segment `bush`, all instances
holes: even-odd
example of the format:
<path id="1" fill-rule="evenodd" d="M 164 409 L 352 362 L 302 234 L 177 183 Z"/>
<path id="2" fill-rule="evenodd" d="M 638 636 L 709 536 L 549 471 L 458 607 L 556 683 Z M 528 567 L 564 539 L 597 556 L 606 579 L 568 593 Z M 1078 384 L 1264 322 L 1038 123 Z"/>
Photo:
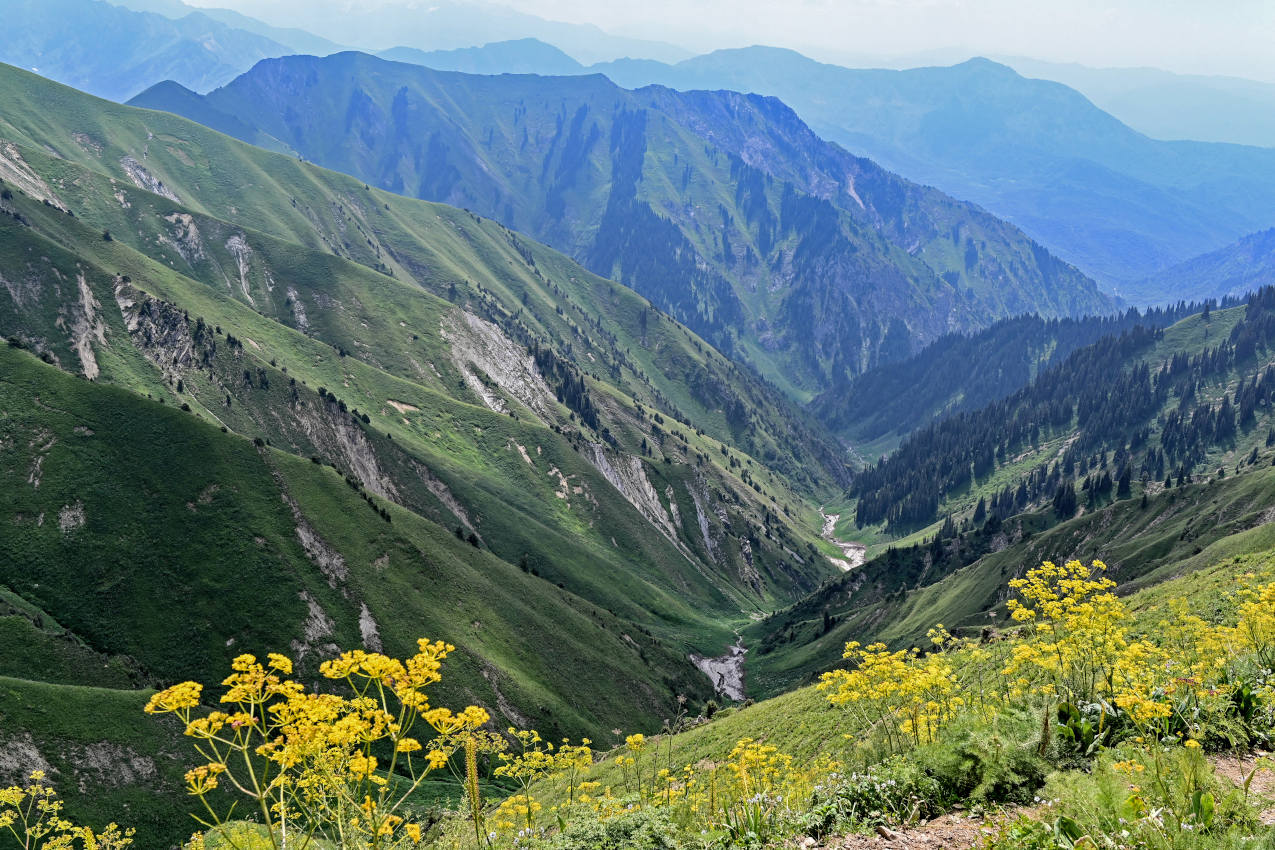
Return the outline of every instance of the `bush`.
<path id="1" fill-rule="evenodd" d="M 1252 841 L 1258 823 L 1254 812 L 1239 790 L 1218 780 L 1199 746 L 1168 749 L 1125 746 L 1101 752 L 1090 774 L 1075 771 L 1053 774 L 1041 795 L 1049 799 L 1050 814 L 1042 820 L 1052 824 L 1055 845 L 992 843 L 992 847 L 1045 846 L 1123 846 L 1169 848 L 1225 848 Z M 1270 846 L 1257 843 L 1246 846 Z"/>
<path id="2" fill-rule="evenodd" d="M 954 800 L 948 798 L 940 782 L 926 772 L 917 763 L 902 757 L 895 757 L 866 772 L 831 778 L 827 784 L 816 787 L 809 813 L 802 823 L 803 830 L 817 837 L 839 830 L 866 828 L 889 824 L 903 824 L 929 819 L 945 811 Z"/>
<path id="3" fill-rule="evenodd" d="M 971 726 L 951 732 L 940 743 L 923 748 L 914 755 L 915 762 L 940 785 L 944 797 L 954 800 L 965 800 L 969 805 L 987 808 L 1000 805 L 1031 803 L 1038 789 L 1043 787 L 1050 766 L 1037 754 L 1034 742 L 1023 743 L 1020 736 L 1005 736 L 993 730 Z"/>
<path id="4" fill-rule="evenodd" d="M 677 831 L 665 810 L 644 808 L 630 811 L 604 821 L 588 820 L 573 822 L 561 833 L 551 838 L 534 841 L 524 845 L 529 850 L 675 850 L 679 846 L 676 840 Z"/>

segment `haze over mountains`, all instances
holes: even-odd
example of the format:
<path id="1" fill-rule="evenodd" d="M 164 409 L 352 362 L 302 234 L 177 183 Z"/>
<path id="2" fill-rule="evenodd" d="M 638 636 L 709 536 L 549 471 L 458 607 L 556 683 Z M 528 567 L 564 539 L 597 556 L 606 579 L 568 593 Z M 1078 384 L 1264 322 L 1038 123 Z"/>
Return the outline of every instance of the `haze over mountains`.
<path id="1" fill-rule="evenodd" d="M 586 64 L 604 53 L 678 58 L 658 45 L 610 41 L 599 34 L 515 14 L 504 24 L 495 7 L 445 4 L 400 20 L 391 7 L 367 17 L 380 36 L 366 36 L 363 44 L 403 44 L 381 51 L 385 58 L 471 73 L 604 74 L 626 89 L 656 83 L 681 90 L 722 88 L 778 96 L 821 136 L 908 178 L 977 204 L 1022 228 L 1028 235 L 1099 282 L 1105 290 L 1139 304 L 1173 301 L 1176 294 L 1143 284 L 1159 272 L 1225 246 L 1272 224 L 1275 153 L 1234 145 L 1158 141 L 1154 136 L 1269 142 L 1261 123 L 1274 99 L 1271 86 L 1230 79 L 1169 74 L 1151 69 L 1091 69 L 1019 59 L 1006 60 L 1028 77 L 981 59 L 949 67 L 893 71 L 849 69 L 815 62 L 792 51 L 758 47 L 723 51 L 673 62 L 629 58 Z M 0 58 L 120 101 L 166 78 L 198 93 L 224 84 L 262 58 L 300 52 L 324 55 L 340 50 L 339 44 L 293 27 L 272 26 L 229 10 L 198 10 L 175 0 L 130 0 L 136 11 L 94 0 L 57 0 L 49 5 L 23 0 L 17 7 L 26 37 L 0 47 Z M 96 69 L 83 62 L 74 74 L 63 73 L 58 56 L 77 56 L 104 33 L 117 43 Z M 1088 99 L 1070 88 L 1030 78 L 1033 74 L 1074 84 Z M 1151 136 L 1145 136 L 1101 110 L 1102 104 Z M 70 40 L 58 29 L 71 20 Z M 220 127 L 243 137 L 244 128 Z"/>
<path id="2" fill-rule="evenodd" d="M 198 90 L 212 88 L 225 83 L 261 58 L 293 52 L 292 48 L 267 37 L 230 26 L 195 11 L 177 21 L 157 14 L 134 12 L 109 3 L 92 0 L 12 0 L 4 5 L 7 37 L 0 49 L 0 59 L 111 100 L 123 101 L 134 95 L 159 78 L 173 79 Z"/>
<path id="3" fill-rule="evenodd" d="M 778 96 L 819 134 L 902 175 L 979 204 L 1010 221 L 1118 293 L 1122 285 L 1235 240 L 1275 220 L 1275 152 L 1243 146 L 1159 141 L 1135 132 L 1065 85 L 1020 76 L 1008 67 L 981 58 L 954 66 L 903 70 L 859 70 L 818 63 L 790 50 L 757 47 L 720 51 L 673 64 L 627 59 L 578 69 L 578 73 L 602 73 L 628 89 L 654 83 L 680 89 L 729 89 Z M 491 45 L 492 52 L 480 65 L 477 51 L 422 55 L 400 50 L 393 57 L 441 68 L 496 70 L 496 52 L 520 72 L 534 71 L 536 61 L 544 62 L 541 73 L 564 73 L 566 58 L 525 42 L 520 45 Z"/>
<path id="4" fill-rule="evenodd" d="M 424 50 L 452 49 L 528 37 L 553 43 L 586 63 L 608 60 L 623 56 L 643 56 L 665 61 L 678 61 L 692 55 L 691 51 L 668 43 L 613 35 L 595 26 L 565 23 L 527 14 L 501 3 L 444 0 L 426 5 L 382 3 L 368 6 L 362 13 L 353 15 L 344 4 L 310 3 L 303 20 L 307 31 L 351 47 L 372 51 L 403 45 Z M 221 20 L 254 31 L 272 33 L 295 30 L 295 23 L 290 17 L 276 18 L 273 25 L 226 9 L 210 9 L 204 12 Z M 123 6 L 178 18 L 200 9 L 177 0 L 113 0 Z M 257 14 L 269 17 L 272 11 L 263 5 Z"/>
<path id="5" fill-rule="evenodd" d="M 998 58 L 1025 76 L 1055 81 L 1078 90 L 1096 105 L 1140 132 L 1157 139 L 1223 142 L 1275 148 L 1275 84 L 1227 76 L 1180 74 L 1153 68 L 1095 68 L 1073 63 L 1046 62 L 1022 57 Z"/>

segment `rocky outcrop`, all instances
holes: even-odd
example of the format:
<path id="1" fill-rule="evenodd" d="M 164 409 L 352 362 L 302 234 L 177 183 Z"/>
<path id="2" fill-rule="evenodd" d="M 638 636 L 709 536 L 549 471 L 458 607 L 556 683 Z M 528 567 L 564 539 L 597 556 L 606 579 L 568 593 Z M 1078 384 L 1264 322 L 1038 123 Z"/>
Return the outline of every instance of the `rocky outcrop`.
<path id="1" fill-rule="evenodd" d="M 631 455 L 609 452 L 603 445 L 591 443 L 585 456 L 593 465 L 627 500 L 685 556 L 693 561 L 693 556 L 678 536 L 675 523 L 646 474 L 642 459 Z"/>
<path id="2" fill-rule="evenodd" d="M 66 211 L 66 207 L 49 186 L 23 159 L 16 145 L 7 141 L 0 141 L 0 179 L 15 185 L 27 195 L 39 201 L 46 201 L 56 208 Z"/>
<path id="3" fill-rule="evenodd" d="M 126 156 L 120 159 L 120 165 L 131 181 L 139 188 L 167 198 L 180 204 L 180 198 L 159 179 L 154 175 L 132 156 Z"/>
<path id="4" fill-rule="evenodd" d="M 528 352 L 508 338 L 496 325 L 464 309 L 447 313 L 441 321 L 441 334 L 450 344 L 450 357 L 468 386 L 489 409 L 503 413 L 508 412 L 508 404 L 502 392 L 529 410 L 543 422 L 552 421 L 556 403 L 555 395 L 537 369 L 534 361 Z"/>
<path id="5" fill-rule="evenodd" d="M 83 375 L 92 381 L 101 373 L 93 348 L 93 344 L 106 345 L 106 325 L 101 315 L 101 305 L 94 296 L 83 273 L 77 275 L 77 283 L 79 299 L 70 309 L 71 315 L 70 328 L 72 346 L 78 355 Z"/>
<path id="6" fill-rule="evenodd" d="M 115 299 L 123 317 L 126 328 L 145 357 L 155 365 L 167 381 L 173 382 L 179 379 L 196 364 L 195 341 L 184 313 L 173 305 L 146 295 L 121 279 L 116 281 L 114 288 Z"/>

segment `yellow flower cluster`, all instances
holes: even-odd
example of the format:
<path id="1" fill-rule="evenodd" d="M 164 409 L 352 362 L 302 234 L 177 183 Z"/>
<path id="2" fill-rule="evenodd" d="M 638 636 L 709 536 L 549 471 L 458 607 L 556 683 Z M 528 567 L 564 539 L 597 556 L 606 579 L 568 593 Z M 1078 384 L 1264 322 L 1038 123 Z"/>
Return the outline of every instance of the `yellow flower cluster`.
<path id="1" fill-rule="evenodd" d="M 1275 582 L 1255 587 L 1249 578 L 1240 591 L 1242 601 L 1238 608 L 1239 619 L 1234 631 L 1236 639 L 1243 647 L 1252 652 L 1266 669 L 1275 669 Z"/>
<path id="2" fill-rule="evenodd" d="M 510 727 L 506 733 L 521 746 L 519 754 L 498 753 L 502 764 L 495 769 L 494 775 L 513 780 L 521 789 L 519 795 L 507 799 L 498 811 L 496 825 L 498 829 L 507 830 L 515 828 L 514 816 L 524 822 L 527 829 L 534 829 L 536 814 L 543 808 L 532 794 L 532 785 L 550 776 L 561 776 L 566 778 L 568 804 L 574 802 L 575 793 L 580 786 L 578 780 L 579 774 L 593 764 L 593 755 L 589 739 L 583 739 L 579 745 L 573 745 L 565 738 L 558 747 L 542 738 L 536 730 L 520 730 Z M 631 742 L 635 737 L 640 742 L 642 735 L 631 736 Z"/>
<path id="3" fill-rule="evenodd" d="M 421 840 L 421 824 L 409 822 L 403 807 L 428 774 L 447 765 L 453 751 L 473 744 L 490 715 L 475 705 L 458 712 L 429 705 L 425 689 L 441 680 L 441 665 L 454 646 L 421 639 L 416 654 L 404 660 L 356 650 L 320 665 L 324 677 L 346 685 L 347 694 L 313 692 L 290 678 L 294 665 L 288 657 L 271 652 L 263 665 L 253 654 L 236 656 L 222 685 L 221 710 L 199 710 L 203 691 L 198 683 L 184 682 L 153 695 L 145 709 L 148 714 L 176 714 L 204 762 L 186 773 L 188 792 L 200 799 L 215 825 L 224 822 L 207 797 L 217 787 L 229 786 L 255 804 L 276 848 L 283 845 L 275 837 L 289 834 L 312 835 L 342 847 L 375 846 L 383 839 L 403 836 L 415 844 Z M 421 725 L 432 735 L 431 748 L 421 757 L 425 747 L 413 730 Z"/>
<path id="4" fill-rule="evenodd" d="M 1022 597 L 1007 602 L 1014 619 L 1028 624 L 1028 631 L 1014 645 L 1003 674 L 1010 680 L 1013 694 L 1039 693 L 1074 704 L 1115 703 L 1141 726 L 1168 717 L 1172 708 L 1165 700 L 1169 655 L 1163 648 L 1147 640 L 1131 637 L 1131 617 L 1124 603 L 1112 591 L 1116 583 L 1104 575 L 1107 565 L 1095 560 L 1089 567 L 1074 559 L 1061 566 L 1048 561 L 1008 584 Z"/>
<path id="5" fill-rule="evenodd" d="M 817 688 L 828 692 L 827 699 L 834 705 L 848 708 L 857 715 L 859 728 L 881 727 L 892 749 L 903 749 L 908 743 L 921 744 L 933 741 L 939 730 L 965 703 L 951 665 L 942 652 L 922 657 L 916 649 L 891 651 L 882 642 L 863 647 L 858 642 L 848 642 L 842 657 L 855 663 L 854 670 L 839 669 L 823 674 Z M 951 639 L 932 632 L 932 640 L 937 636 L 940 644 Z"/>
<path id="6" fill-rule="evenodd" d="M 62 815 L 63 803 L 53 788 L 47 783 L 44 771 L 31 772 L 27 786 L 0 787 L 0 845 L 9 846 L 3 835 L 7 832 L 23 850 L 122 850 L 133 843 L 134 829 L 123 830 L 113 822 L 99 831 L 73 823 Z"/>
<path id="7" fill-rule="evenodd" d="M 336 692 L 310 690 L 292 678 L 293 663 L 284 655 L 237 657 L 214 708 L 197 683 L 182 683 L 152 696 L 145 711 L 178 716 L 205 762 L 185 774 L 189 792 L 205 803 L 218 787 L 249 797 L 271 835 L 305 835 L 342 849 L 418 845 L 426 836 L 406 803 L 430 772 L 451 766 L 464 786 L 475 845 L 514 844 L 578 816 L 606 820 L 638 807 L 663 807 L 675 824 L 690 832 L 729 842 L 766 841 L 809 804 L 815 788 L 841 769 L 828 755 L 800 765 L 771 742 L 743 737 L 720 763 L 676 761 L 677 724 L 666 722 L 664 736 L 628 735 L 610 759 L 623 779 L 613 787 L 594 778 L 595 755 L 589 741 L 552 743 L 533 730 L 488 731 L 489 712 L 475 705 L 460 711 L 430 705 L 426 689 L 442 680 L 441 666 L 454 646 L 422 640 L 415 655 L 403 660 L 356 650 L 321 664 L 320 671 Z M 1171 615 L 1143 635 L 1099 560 L 1087 566 L 1075 560 L 1059 565 L 1048 561 L 1010 582 L 1009 611 L 1018 625 L 1010 640 L 983 645 L 958 639 L 940 624 L 928 631 L 928 650 L 891 650 L 883 643 L 845 645 L 846 668 L 825 673 L 818 686 L 831 704 L 845 710 L 855 734 L 883 737 L 892 753 L 931 743 L 962 713 L 978 711 L 993 719 L 1005 708 L 1044 708 L 1045 730 L 1062 700 L 1101 714 L 1096 746 L 1102 746 L 1102 721 L 1117 716 L 1137 726 L 1137 736 L 1109 767 L 1131 779 L 1148 771 L 1148 782 L 1169 774 L 1164 745 L 1174 745 L 1175 765 L 1202 763 L 1199 719 L 1209 711 L 1238 713 L 1237 663 L 1261 670 L 1275 666 L 1275 584 L 1244 584 L 1230 625 L 1208 623 L 1178 600 L 1169 604 Z M 498 754 L 494 775 L 518 789 L 485 816 L 479 784 L 479 755 Z M 30 789 L 0 791 L 0 828 L 14 825 L 18 803 L 31 799 Z M 53 808 L 47 822 L 61 824 Z"/>

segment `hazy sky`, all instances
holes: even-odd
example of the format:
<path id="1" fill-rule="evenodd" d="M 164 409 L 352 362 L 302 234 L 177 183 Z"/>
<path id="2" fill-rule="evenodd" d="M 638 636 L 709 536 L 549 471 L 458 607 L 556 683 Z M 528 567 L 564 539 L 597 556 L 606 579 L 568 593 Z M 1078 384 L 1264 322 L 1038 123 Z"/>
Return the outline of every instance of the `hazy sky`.
<path id="1" fill-rule="evenodd" d="M 791 47 L 827 60 L 937 52 L 936 59 L 967 54 L 1017 55 L 1103 66 L 1150 65 L 1180 72 L 1229 74 L 1275 81 L 1275 0 L 787 0 L 527 0 L 500 0 L 503 4 L 547 19 L 596 25 L 612 33 L 675 43 L 697 51 L 759 43 Z M 305 27 L 305 17 L 320 6 L 348 8 L 355 17 L 387 4 L 427 9 L 441 0 L 186 0 L 193 5 L 228 6 L 275 22 L 292 12 L 294 25 Z"/>

